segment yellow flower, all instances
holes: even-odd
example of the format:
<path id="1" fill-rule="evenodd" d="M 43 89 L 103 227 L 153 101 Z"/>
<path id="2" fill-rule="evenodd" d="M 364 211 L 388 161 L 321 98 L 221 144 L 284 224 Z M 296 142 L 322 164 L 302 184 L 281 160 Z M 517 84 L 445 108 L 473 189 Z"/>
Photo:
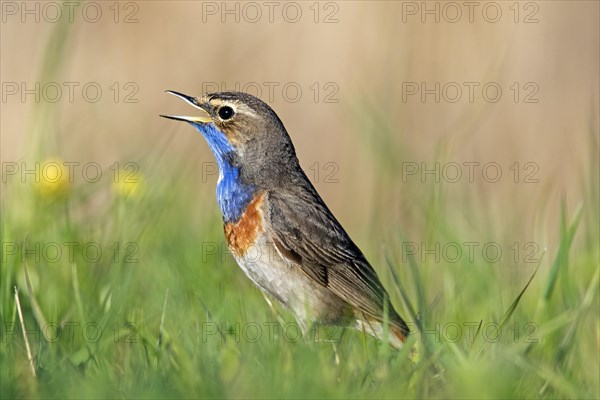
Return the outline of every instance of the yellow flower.
<path id="1" fill-rule="evenodd" d="M 49 198 L 55 198 L 64 196 L 69 192 L 71 183 L 71 178 L 69 174 L 69 170 L 62 160 L 58 159 L 48 159 L 40 164 L 36 162 L 36 178 L 35 187 L 37 191 L 41 196 Z"/>
<path id="2" fill-rule="evenodd" d="M 113 182 L 113 191 L 119 196 L 128 198 L 132 197 L 136 197 L 140 195 L 144 188 L 144 181 L 142 175 L 139 173 L 132 173 L 130 170 L 120 169 L 115 176 L 115 180 Z"/>

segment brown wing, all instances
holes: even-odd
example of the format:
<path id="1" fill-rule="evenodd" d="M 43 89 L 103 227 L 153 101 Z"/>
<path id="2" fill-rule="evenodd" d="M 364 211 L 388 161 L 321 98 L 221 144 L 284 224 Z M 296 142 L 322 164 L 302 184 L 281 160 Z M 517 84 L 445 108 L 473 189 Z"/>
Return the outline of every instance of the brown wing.
<path id="1" fill-rule="evenodd" d="M 300 267 L 308 276 L 327 288 L 353 306 L 381 321 L 387 294 L 373 269 L 313 188 L 296 187 L 292 189 L 269 192 L 267 200 L 268 204 L 269 232 L 275 245 L 284 257 Z M 390 304 L 390 321 L 407 335 L 409 329 Z"/>

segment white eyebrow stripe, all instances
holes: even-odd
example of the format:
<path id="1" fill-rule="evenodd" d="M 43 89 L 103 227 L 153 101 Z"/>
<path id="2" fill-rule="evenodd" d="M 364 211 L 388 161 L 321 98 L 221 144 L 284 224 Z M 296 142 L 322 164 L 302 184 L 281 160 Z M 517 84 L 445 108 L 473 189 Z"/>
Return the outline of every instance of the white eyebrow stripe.
<path id="1" fill-rule="evenodd" d="M 238 103 L 233 106 L 233 107 L 236 112 L 240 112 L 247 115 L 254 117 L 258 117 L 256 113 L 250 108 L 245 104 L 241 103 Z"/>
<path id="2" fill-rule="evenodd" d="M 237 101 L 233 101 L 217 99 L 213 99 L 210 103 L 215 107 L 219 107 L 225 105 L 229 106 L 237 113 L 241 113 L 250 116 L 255 117 L 259 116 L 249 107 L 245 104 L 241 102 Z"/>

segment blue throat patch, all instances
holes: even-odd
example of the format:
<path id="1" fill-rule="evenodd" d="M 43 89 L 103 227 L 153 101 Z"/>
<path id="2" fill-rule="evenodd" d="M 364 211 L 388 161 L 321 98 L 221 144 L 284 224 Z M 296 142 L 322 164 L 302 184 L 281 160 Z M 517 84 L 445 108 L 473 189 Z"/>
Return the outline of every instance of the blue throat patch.
<path id="1" fill-rule="evenodd" d="M 217 186 L 217 201 L 222 212 L 225 223 L 232 222 L 237 222 L 254 196 L 254 187 L 240 183 L 240 172 L 238 167 L 231 165 L 231 155 L 235 151 L 223 132 L 219 131 L 212 123 L 208 124 L 192 123 L 193 126 L 203 135 L 216 159 L 219 170 L 219 180 Z"/>

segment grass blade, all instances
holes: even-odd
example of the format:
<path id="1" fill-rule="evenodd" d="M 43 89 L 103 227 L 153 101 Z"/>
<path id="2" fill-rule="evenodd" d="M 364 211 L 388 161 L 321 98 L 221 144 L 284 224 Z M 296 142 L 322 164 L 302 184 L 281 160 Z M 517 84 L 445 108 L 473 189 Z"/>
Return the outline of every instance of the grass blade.
<path id="1" fill-rule="evenodd" d="M 536 268 L 526 284 L 523 288 L 519 294 L 512 303 L 502 318 L 499 326 L 499 330 L 502 330 L 503 328 L 509 320 L 516 309 L 522 297 L 529 286 L 533 280 L 541 264 L 541 262 L 545 253 L 542 253 L 542 257 L 540 257 L 540 260 Z"/>
<path id="2" fill-rule="evenodd" d="M 566 206 L 563 200 L 561 207 L 561 215 L 560 242 L 558 250 L 551 268 L 548 280 L 543 296 L 543 300 L 547 302 L 551 297 L 555 287 L 561 266 L 566 270 L 568 263 L 568 254 L 576 231 L 579 223 L 582 212 L 582 205 L 579 206 L 576 211 L 573 219 L 567 229 L 566 220 Z"/>

